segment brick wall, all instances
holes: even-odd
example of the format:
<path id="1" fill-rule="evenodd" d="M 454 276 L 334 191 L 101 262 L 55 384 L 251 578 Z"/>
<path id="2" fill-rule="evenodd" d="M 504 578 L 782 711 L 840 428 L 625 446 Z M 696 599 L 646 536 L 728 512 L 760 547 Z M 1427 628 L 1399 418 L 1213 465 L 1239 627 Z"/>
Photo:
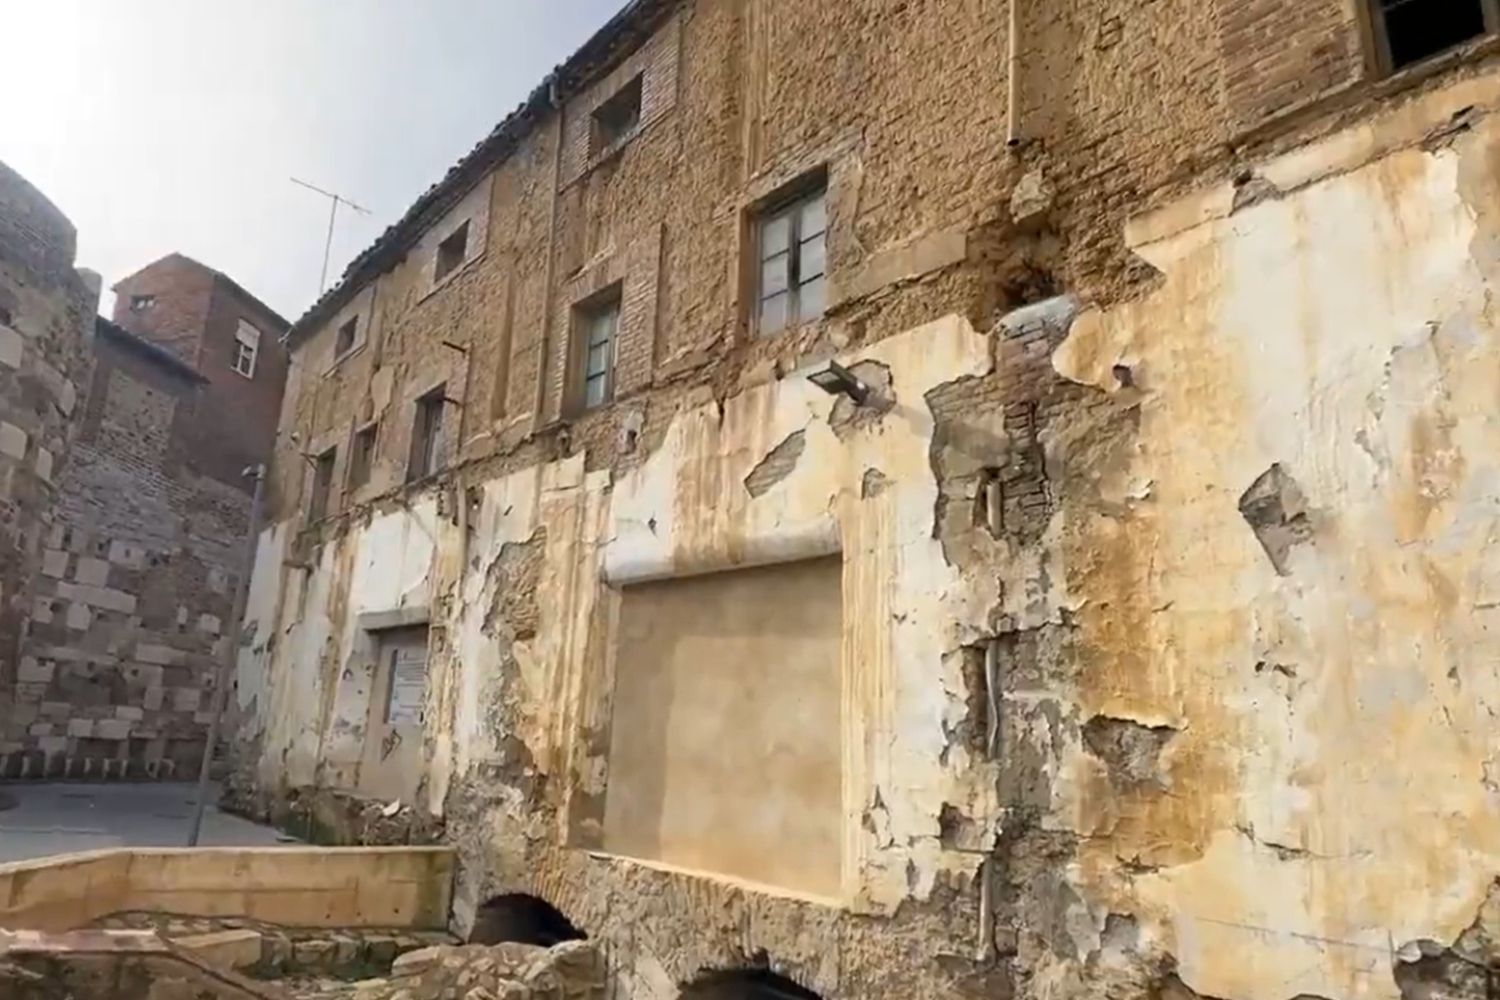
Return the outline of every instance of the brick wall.
<path id="1" fill-rule="evenodd" d="M 80 427 L 70 463 L 61 479 L 55 517 L 41 542 L 41 573 L 33 591 L 30 634 L 21 661 L 21 681 L 11 715 L 10 753 L 0 756 L 0 777 L 189 777 L 202 755 L 223 631 L 229 618 L 249 504 L 247 493 L 207 474 L 197 465 L 194 433 L 209 386 L 188 366 L 125 333 L 104 331 L 95 341 L 95 371 L 81 409 Z"/>
<path id="2" fill-rule="evenodd" d="M 15 705 L 34 677 L 21 653 L 28 633 L 33 592 L 42 564 L 42 543 L 53 524 L 58 478 L 66 474 L 77 410 L 78 387 L 89 377 L 88 330 L 98 299 L 98 282 L 74 270 L 75 231 L 67 219 L 24 179 L 0 163 L 0 756 L 19 747 Z"/>
<path id="3" fill-rule="evenodd" d="M 1286 0 L 1215 0 L 1219 24 L 1219 48 L 1229 109 L 1239 124 L 1248 126 L 1303 104 L 1324 93 L 1359 80 L 1365 65 L 1355 5 L 1367 0 L 1319 0 L 1309 3 L 1291 3 Z"/>

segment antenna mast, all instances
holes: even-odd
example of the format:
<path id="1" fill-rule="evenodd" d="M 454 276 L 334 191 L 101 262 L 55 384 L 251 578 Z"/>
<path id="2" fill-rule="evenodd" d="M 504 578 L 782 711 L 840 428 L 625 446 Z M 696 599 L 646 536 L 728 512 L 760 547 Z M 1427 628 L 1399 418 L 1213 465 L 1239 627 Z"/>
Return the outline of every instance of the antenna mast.
<path id="1" fill-rule="evenodd" d="M 330 261 L 331 248 L 339 206 L 344 205 L 362 214 L 369 215 L 370 211 L 342 196 L 293 177 L 292 182 L 330 199 L 331 206 L 319 285 L 319 296 L 326 290 L 327 274 Z"/>

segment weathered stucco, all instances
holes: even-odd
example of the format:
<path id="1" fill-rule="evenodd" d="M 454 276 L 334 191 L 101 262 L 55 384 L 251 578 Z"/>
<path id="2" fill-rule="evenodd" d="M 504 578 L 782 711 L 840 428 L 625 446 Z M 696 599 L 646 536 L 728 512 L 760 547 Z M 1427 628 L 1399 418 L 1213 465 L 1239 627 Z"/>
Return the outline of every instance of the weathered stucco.
<path id="1" fill-rule="evenodd" d="M 1068 923 L 1072 947 L 1035 964 L 1037 980 L 1062 986 L 1088 953 L 1120 947 L 1111 925 L 1129 916 L 1142 955 L 1172 956 L 1182 981 L 1198 993 L 1249 1000 L 1397 995 L 1398 950 L 1423 938 L 1450 944 L 1475 920 L 1500 869 L 1493 719 L 1500 703 L 1494 632 L 1500 439 L 1495 359 L 1500 127 L 1490 114 L 1500 90 L 1488 79 L 1451 89 L 1255 169 L 1273 190 L 1237 211 L 1234 188 L 1217 189 L 1134 224 L 1135 250 L 1163 275 L 1157 287 L 1138 301 L 1080 316 L 1053 360 L 1059 373 L 1113 396 L 1118 424 L 1106 449 L 1072 448 L 1082 432 L 1060 429 L 1050 451 L 1084 478 L 1067 495 L 1053 546 L 1067 584 L 1053 598 L 1075 628 L 1074 684 L 1053 688 L 1063 732 L 1030 734 L 1056 748 L 1044 825 L 1079 837 L 1067 877 L 1078 893 Z M 1089 726 L 1112 725 L 1119 739 L 1090 739 Z"/>

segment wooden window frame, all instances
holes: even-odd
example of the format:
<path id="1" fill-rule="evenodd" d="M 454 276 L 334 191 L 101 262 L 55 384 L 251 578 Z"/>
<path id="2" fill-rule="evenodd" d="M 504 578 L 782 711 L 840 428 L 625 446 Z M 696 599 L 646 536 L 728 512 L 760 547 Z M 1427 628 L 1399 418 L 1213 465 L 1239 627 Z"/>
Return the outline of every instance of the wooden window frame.
<path id="1" fill-rule="evenodd" d="M 329 448 L 312 458 L 312 478 L 308 502 L 308 522 L 313 523 L 326 519 L 331 514 L 334 481 L 337 463 L 337 446 Z"/>
<path id="2" fill-rule="evenodd" d="M 437 474 L 441 469 L 443 427 L 446 403 L 446 384 L 424 393 L 415 400 L 411 444 L 408 460 L 406 479 L 408 483 L 419 482 Z"/>
<path id="3" fill-rule="evenodd" d="M 262 333 L 254 325 L 242 320 L 237 327 L 235 334 L 235 350 L 231 362 L 231 367 L 234 372 L 253 381 L 258 363 L 259 344 Z M 242 368 L 241 361 L 245 358 L 249 359 Z"/>
<path id="4" fill-rule="evenodd" d="M 574 305 L 572 321 L 573 354 L 572 407 L 573 412 L 584 412 L 608 406 L 615 398 L 617 366 L 621 326 L 623 317 L 623 281 L 618 281 Z M 602 352 L 603 366 L 599 372 L 592 371 L 592 363 L 596 352 Z M 597 399 L 591 399 L 590 388 L 595 381 L 602 381 L 602 388 Z"/>
<path id="5" fill-rule="evenodd" d="M 820 319 L 827 310 L 828 253 L 829 222 L 828 215 L 828 178 L 826 170 L 821 170 L 766 202 L 755 212 L 751 279 L 754 291 L 751 301 L 754 332 L 760 336 L 772 336 Z M 767 267 L 782 255 L 786 257 L 785 287 L 767 294 Z M 768 250 L 768 235 L 772 226 L 783 221 L 788 223 L 784 249 Z M 819 245 L 821 257 L 820 269 L 809 277 L 804 258 L 809 247 Z M 805 227 L 807 210 L 815 204 L 820 206 L 821 228 L 809 235 Z M 768 319 L 767 303 L 779 296 L 785 296 L 785 313 L 779 320 Z M 821 301 L 811 306 L 805 300 L 806 291 L 816 283 L 821 286 Z"/>
<path id="6" fill-rule="evenodd" d="M 375 456 L 379 441 L 379 422 L 372 422 L 356 430 L 351 440 L 348 467 L 346 474 L 347 487 L 352 490 L 362 488 L 368 484 L 373 470 Z"/>

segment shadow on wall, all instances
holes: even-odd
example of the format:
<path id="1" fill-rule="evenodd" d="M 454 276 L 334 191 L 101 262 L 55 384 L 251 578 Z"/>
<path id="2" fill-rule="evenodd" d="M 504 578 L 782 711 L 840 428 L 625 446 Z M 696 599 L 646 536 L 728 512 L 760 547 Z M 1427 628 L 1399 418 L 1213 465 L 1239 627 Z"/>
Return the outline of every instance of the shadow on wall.
<path id="1" fill-rule="evenodd" d="M 821 1000 L 819 995 L 804 988 L 792 981 L 763 969 L 738 969 L 705 973 L 682 990 L 679 1000 Z"/>
<path id="2" fill-rule="evenodd" d="M 587 940 L 587 934 L 574 925 L 562 912 L 541 898 L 525 894 L 505 894 L 493 898 L 479 907 L 468 939 L 471 944 L 492 945 L 510 942 L 549 947 L 568 941 Z"/>

